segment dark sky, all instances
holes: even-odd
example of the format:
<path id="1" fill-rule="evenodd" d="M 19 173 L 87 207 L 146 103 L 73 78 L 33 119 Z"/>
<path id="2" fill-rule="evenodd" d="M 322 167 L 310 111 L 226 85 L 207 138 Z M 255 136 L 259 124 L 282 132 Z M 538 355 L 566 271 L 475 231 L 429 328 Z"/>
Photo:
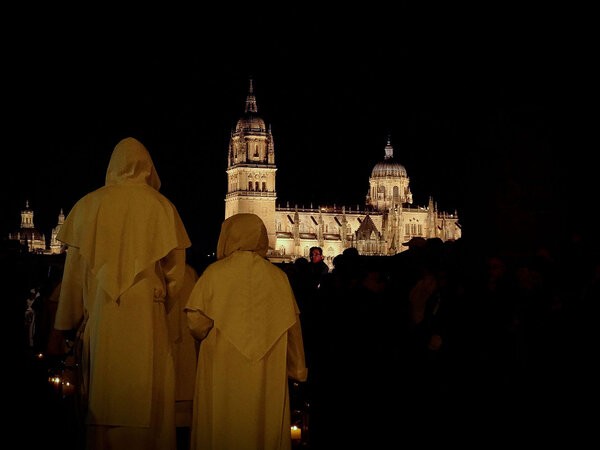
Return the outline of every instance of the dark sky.
<path id="1" fill-rule="evenodd" d="M 224 211 L 226 157 L 230 131 L 243 112 L 249 77 L 253 77 L 259 112 L 272 127 L 276 153 L 278 202 L 302 205 L 333 203 L 350 206 L 363 205 L 372 167 L 383 158 L 388 132 L 397 157 L 407 170 L 416 204 L 424 205 L 431 194 L 442 210 L 458 210 L 468 231 L 510 214 L 518 218 L 499 222 L 511 232 L 522 226 L 536 228 L 560 208 L 583 206 L 594 200 L 592 153 L 597 145 L 589 137 L 597 119 L 592 71 L 591 30 L 585 26 L 585 12 L 503 6 L 474 10 L 399 5 L 398 11 L 289 10 L 254 11 L 232 16 L 225 10 L 209 15 L 180 11 L 149 19 L 126 17 L 106 21 L 90 15 L 76 21 L 29 20 L 11 36 L 15 45 L 8 48 L 5 79 L 7 140 L 3 153 L 0 232 L 5 236 L 20 225 L 20 211 L 27 199 L 34 211 L 36 227 L 49 236 L 61 207 L 67 212 L 82 195 L 102 185 L 110 154 L 117 142 L 128 135 L 139 138 L 151 152 L 162 183 L 161 191 L 177 205 L 197 250 L 210 251 L 215 245 Z"/>

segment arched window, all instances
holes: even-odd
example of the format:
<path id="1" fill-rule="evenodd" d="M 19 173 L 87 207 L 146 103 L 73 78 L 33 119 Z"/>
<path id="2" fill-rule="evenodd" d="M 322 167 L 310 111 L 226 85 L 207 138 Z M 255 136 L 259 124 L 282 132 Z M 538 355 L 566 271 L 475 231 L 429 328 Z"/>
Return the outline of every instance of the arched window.
<path id="1" fill-rule="evenodd" d="M 399 188 L 398 186 L 394 186 L 393 189 L 393 201 L 395 204 L 399 204 L 400 202 L 400 197 Z"/>

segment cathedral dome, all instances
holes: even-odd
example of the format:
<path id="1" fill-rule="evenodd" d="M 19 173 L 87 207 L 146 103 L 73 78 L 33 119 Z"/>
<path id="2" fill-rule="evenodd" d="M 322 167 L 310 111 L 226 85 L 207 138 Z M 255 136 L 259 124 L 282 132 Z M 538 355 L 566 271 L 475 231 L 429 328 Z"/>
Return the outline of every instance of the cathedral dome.
<path id="1" fill-rule="evenodd" d="M 396 161 L 393 156 L 393 148 L 391 145 L 389 138 L 387 144 L 385 148 L 385 154 L 384 161 L 377 163 L 372 170 L 371 177 L 407 177 L 407 173 L 405 167 Z"/>
<path id="2" fill-rule="evenodd" d="M 248 113 L 245 116 L 238 120 L 236 127 L 236 132 L 249 131 L 249 130 L 256 131 L 266 131 L 266 128 L 264 120 L 256 114 Z"/>
<path id="3" fill-rule="evenodd" d="M 407 177 L 407 173 L 404 166 L 396 162 L 391 159 L 387 159 L 383 161 L 376 164 L 373 168 L 371 176 L 374 177 Z"/>

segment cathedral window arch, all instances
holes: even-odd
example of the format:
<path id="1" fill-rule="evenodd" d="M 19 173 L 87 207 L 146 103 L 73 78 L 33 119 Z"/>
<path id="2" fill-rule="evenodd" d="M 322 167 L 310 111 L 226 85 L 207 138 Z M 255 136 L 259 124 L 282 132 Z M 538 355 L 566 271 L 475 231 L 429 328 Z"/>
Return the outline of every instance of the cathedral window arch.
<path id="1" fill-rule="evenodd" d="M 266 192 L 267 191 L 267 187 L 266 176 L 263 174 L 261 177 L 261 190 L 262 192 Z"/>
<path id="2" fill-rule="evenodd" d="M 396 204 L 400 203 L 400 190 L 399 186 L 394 186 L 393 189 L 393 202 Z"/>
<path id="3" fill-rule="evenodd" d="M 253 189 L 253 184 L 251 180 L 249 181 L 248 182 L 248 190 L 252 191 Z"/>
<path id="4" fill-rule="evenodd" d="M 408 224 L 405 225 L 405 233 L 413 236 L 422 236 L 423 234 L 423 225 L 419 223 L 415 222 Z"/>

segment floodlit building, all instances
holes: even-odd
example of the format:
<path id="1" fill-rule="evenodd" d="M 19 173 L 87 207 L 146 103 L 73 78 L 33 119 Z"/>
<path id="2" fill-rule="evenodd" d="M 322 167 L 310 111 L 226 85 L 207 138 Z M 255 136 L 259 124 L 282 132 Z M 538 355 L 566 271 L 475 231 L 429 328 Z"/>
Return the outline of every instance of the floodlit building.
<path id="1" fill-rule="evenodd" d="M 34 211 L 29 206 L 29 201 L 26 200 L 25 208 L 21 211 L 21 221 L 20 228 L 14 232 L 9 234 L 8 239 L 19 241 L 22 246 L 26 247 L 28 252 L 33 253 L 44 253 L 46 250 L 46 244 L 45 235 L 35 228 L 34 221 Z"/>
<path id="2" fill-rule="evenodd" d="M 8 234 L 8 239 L 18 241 L 29 253 L 46 254 L 58 254 L 62 252 L 62 243 L 56 239 L 58 232 L 64 221 L 65 217 L 62 208 L 58 217 L 57 227 L 52 228 L 50 244 L 47 245 L 45 234 L 41 233 L 35 226 L 34 221 L 34 211 L 29 206 L 29 201 L 26 200 L 25 208 L 21 211 L 21 221 L 20 228 L 14 232 Z"/>
<path id="3" fill-rule="evenodd" d="M 56 227 L 52 228 L 51 237 L 49 248 L 49 252 L 52 254 L 58 254 L 64 252 L 64 245 L 62 242 L 58 241 L 57 236 L 59 231 L 65 220 L 65 216 L 62 207 L 58 216 L 58 221 Z"/>
<path id="4" fill-rule="evenodd" d="M 385 145 L 383 159 L 373 167 L 364 206 L 356 208 L 324 205 L 316 207 L 281 206 L 277 204 L 276 181 L 275 147 L 271 127 L 267 128 L 259 113 L 251 79 L 244 112 L 232 131 L 228 148 L 227 189 L 225 200 L 225 219 L 237 213 L 254 213 L 260 216 L 265 223 L 269 238 L 269 259 L 275 262 L 291 262 L 300 257 L 308 257 L 310 246 L 321 246 L 328 265 L 332 266 L 332 259 L 346 248 L 354 247 L 363 255 L 392 255 L 407 249 L 401 245 L 416 236 L 427 238 L 437 237 L 445 241 L 461 238 L 461 228 L 457 214 L 439 211 L 432 197 L 426 206 L 412 206 L 413 200 L 406 168 L 395 159 L 390 137 Z"/>
<path id="5" fill-rule="evenodd" d="M 227 180 L 227 191 L 225 199 L 225 219 L 236 213 L 250 212 L 259 215 L 265 223 L 269 238 L 269 259 L 274 262 L 292 262 L 299 257 L 308 257 L 310 246 L 322 247 L 326 263 L 331 267 L 333 258 L 349 247 L 355 247 L 361 255 L 376 256 L 393 255 L 407 249 L 403 244 L 413 237 L 439 238 L 445 241 L 461 238 L 461 227 L 457 213 L 451 213 L 438 210 L 432 197 L 425 206 L 414 206 L 409 177 L 405 168 L 397 159 L 389 137 L 385 146 L 382 160 L 373 166 L 363 206 L 350 207 L 331 205 L 300 207 L 286 203 L 284 207 L 277 203 L 276 180 L 275 148 L 271 127 L 267 128 L 258 110 L 251 79 L 244 112 L 231 133 L 228 149 Z M 9 239 L 18 240 L 27 247 L 29 252 L 57 254 L 63 252 L 63 245 L 55 239 L 65 218 L 61 209 L 57 225 L 52 231 L 50 242 L 47 248 L 44 235 L 34 228 L 32 211 L 28 202 L 21 214 L 21 229 L 9 235 Z"/>

